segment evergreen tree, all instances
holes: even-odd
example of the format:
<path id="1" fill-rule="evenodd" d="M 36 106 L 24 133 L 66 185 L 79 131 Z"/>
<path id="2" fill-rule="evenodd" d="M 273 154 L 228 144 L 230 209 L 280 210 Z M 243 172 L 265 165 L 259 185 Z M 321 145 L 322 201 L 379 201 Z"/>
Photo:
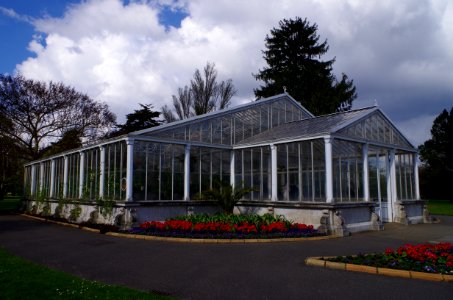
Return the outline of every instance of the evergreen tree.
<path id="1" fill-rule="evenodd" d="M 83 146 L 82 139 L 83 133 L 80 129 L 76 128 L 72 128 L 63 133 L 62 137 L 58 141 L 53 143 L 48 147 L 42 150 L 43 154 L 43 157 L 47 157 L 53 155 L 66 151 L 81 147 Z"/>
<path id="2" fill-rule="evenodd" d="M 108 137 L 112 137 L 117 136 L 131 132 L 137 131 L 153 127 L 160 125 L 160 121 L 156 120 L 160 115 L 160 112 L 152 110 L 152 104 L 139 104 L 142 108 L 138 110 L 134 110 L 134 112 L 126 115 L 126 123 L 122 124 L 116 124 L 118 130 L 110 134 Z"/>
<path id="3" fill-rule="evenodd" d="M 453 191 L 450 186 L 453 181 L 453 106 L 449 112 L 444 109 L 442 113 L 434 120 L 431 132 L 432 137 L 419 147 L 420 156 L 424 165 L 421 174 L 424 178 L 420 178 L 422 195 L 424 198 L 439 199 L 447 199 L 453 202 Z"/>
<path id="4" fill-rule="evenodd" d="M 332 73 L 332 66 L 336 59 L 324 61 L 319 59 L 329 50 L 326 40 L 320 44 L 316 24 L 311 25 L 308 21 L 298 17 L 294 20 L 283 20 L 279 22 L 279 28 L 273 28 L 265 40 L 267 49 L 263 52 L 267 66 L 254 75 L 255 79 L 265 83 L 253 91 L 258 99 L 282 93 L 285 90 L 311 112 L 316 115 L 331 113 L 338 111 L 349 110 L 352 106 L 352 101 L 357 97 L 354 83 L 343 73 L 340 82 Z"/>

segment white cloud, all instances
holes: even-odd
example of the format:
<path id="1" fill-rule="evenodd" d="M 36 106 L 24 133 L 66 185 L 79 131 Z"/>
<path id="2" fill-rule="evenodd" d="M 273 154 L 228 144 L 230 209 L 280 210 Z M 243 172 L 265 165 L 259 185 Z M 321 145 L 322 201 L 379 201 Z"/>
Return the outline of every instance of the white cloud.
<path id="1" fill-rule="evenodd" d="M 43 17 L 33 21 L 37 31 L 42 32 L 45 40 L 36 39 L 30 42 L 29 49 L 37 55 L 17 65 L 17 70 L 30 78 L 61 81 L 87 93 L 95 99 L 108 102 L 121 121 L 126 113 L 138 108 L 137 103 L 153 103 L 156 109 L 171 102 L 171 96 L 179 87 L 189 83 L 195 68 L 202 68 L 207 61 L 215 62 L 220 79 L 232 78 L 239 91 L 235 103 L 253 100 L 253 89 L 259 85 L 251 75 L 264 66 L 261 52 L 264 48 L 264 38 L 281 19 L 299 16 L 317 24 L 321 39 L 328 39 L 330 50 L 324 59 L 337 58 L 334 68 L 336 74 L 346 73 L 356 84 L 359 96 L 356 107 L 377 99 L 381 108 L 398 124 L 405 126 L 415 119 L 420 126 L 430 126 L 431 119 L 422 115 L 436 115 L 453 102 L 453 74 L 450 70 L 453 64 L 453 41 L 451 27 L 453 8 L 448 0 L 390 1 L 337 1 L 333 0 L 275 1 L 196 0 L 192 1 L 132 1 L 127 5 L 119 0 L 90 0 L 68 7 L 64 16 L 57 18 Z M 159 13 L 165 3 L 173 9 L 183 9 L 188 15 L 181 23 L 181 28 L 168 27 L 159 23 Z M 414 141 L 426 136 L 418 131 L 406 131 Z"/>
<path id="2" fill-rule="evenodd" d="M 12 9 L 0 6 L 0 13 L 11 18 L 15 19 L 19 21 L 28 23 L 33 24 L 33 18 L 32 18 L 28 16 L 19 14 Z"/>

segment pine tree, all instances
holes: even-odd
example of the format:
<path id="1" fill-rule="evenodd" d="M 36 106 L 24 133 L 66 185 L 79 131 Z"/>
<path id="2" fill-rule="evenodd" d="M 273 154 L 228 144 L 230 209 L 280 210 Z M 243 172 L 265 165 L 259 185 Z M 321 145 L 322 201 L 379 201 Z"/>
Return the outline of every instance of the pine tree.
<path id="1" fill-rule="evenodd" d="M 424 198 L 448 200 L 453 201 L 453 193 L 450 185 L 453 181 L 453 106 L 449 112 L 444 109 L 442 113 L 434 120 L 431 132 L 432 137 L 419 147 L 421 159 L 424 163 L 421 174 L 424 176 L 421 179 L 421 191 Z"/>
<path id="2" fill-rule="evenodd" d="M 118 124 L 115 126 L 119 129 L 110 133 L 105 138 L 109 138 L 118 136 L 132 132 L 141 130 L 157 126 L 161 124 L 161 121 L 157 120 L 161 113 L 157 111 L 153 111 L 152 108 L 153 108 L 152 104 L 139 104 L 142 108 L 135 111 L 126 115 L 126 123 L 122 124 Z"/>
<path id="3" fill-rule="evenodd" d="M 263 51 L 263 57 L 268 65 L 254 75 L 255 79 L 265 83 L 253 92 L 258 99 L 282 93 L 284 89 L 310 111 L 316 115 L 330 113 L 342 110 L 350 110 L 352 102 L 357 96 L 353 81 L 343 74 L 340 82 L 332 73 L 332 66 L 336 59 L 323 61 L 319 59 L 329 50 L 327 41 L 320 43 L 316 24 L 311 25 L 308 21 L 298 17 L 294 20 L 283 20 L 279 22 L 279 28 L 273 28 L 265 40 L 267 50 Z"/>

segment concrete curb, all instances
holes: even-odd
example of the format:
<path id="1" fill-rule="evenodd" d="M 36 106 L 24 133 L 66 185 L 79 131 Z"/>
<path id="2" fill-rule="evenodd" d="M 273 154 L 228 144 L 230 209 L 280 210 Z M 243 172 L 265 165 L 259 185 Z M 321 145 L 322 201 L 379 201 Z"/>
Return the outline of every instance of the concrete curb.
<path id="1" fill-rule="evenodd" d="M 401 270 L 361 265 L 350 264 L 348 263 L 332 262 L 324 260 L 323 258 L 334 258 L 325 256 L 323 257 L 309 257 L 305 259 L 306 265 L 318 267 L 322 267 L 334 269 L 365 273 L 395 277 L 405 278 L 426 280 L 433 281 L 440 281 L 453 282 L 453 275 L 439 274 L 420 272 L 405 270 Z"/>
<path id="2" fill-rule="evenodd" d="M 130 238 L 147 240 L 171 242 L 188 243 L 218 244 L 238 244 L 259 243 L 282 242 L 298 242 L 307 241 L 324 240 L 328 239 L 337 238 L 336 236 L 325 236 L 293 238 L 283 238 L 261 239 L 207 239 L 185 238 L 181 238 L 165 237 L 145 235 L 128 234 L 113 232 L 107 232 L 106 235 L 125 238 Z"/>
<path id="3" fill-rule="evenodd" d="M 218 244 L 239 244 L 260 243 L 283 242 L 292 242 L 313 241 L 331 239 L 340 237 L 331 235 L 327 236 L 306 237 L 294 238 L 281 238 L 259 239 L 206 239 L 184 238 L 163 237 L 157 236 L 143 235 L 133 234 L 129 234 L 114 232 L 108 232 L 104 235 L 124 238 L 170 242 L 189 243 Z M 40 217 L 24 214 L 20 215 L 33 219 L 39 220 L 56 224 L 70 227 L 77 228 L 95 233 L 100 233 L 100 230 L 69 223 L 61 222 L 47 219 Z"/>

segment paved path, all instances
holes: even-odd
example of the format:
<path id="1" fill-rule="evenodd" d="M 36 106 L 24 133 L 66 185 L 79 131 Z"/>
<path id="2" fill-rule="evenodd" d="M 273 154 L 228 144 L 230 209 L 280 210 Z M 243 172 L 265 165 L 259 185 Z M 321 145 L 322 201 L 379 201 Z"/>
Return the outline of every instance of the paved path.
<path id="1" fill-rule="evenodd" d="M 383 251 L 387 247 L 396 247 L 403 244 L 430 241 L 453 241 L 453 217 L 441 217 L 443 223 L 405 226 L 394 224 L 386 225 L 386 231 L 359 233 L 347 238 L 316 241 L 255 244 L 193 244 L 151 241 L 117 238 L 34 220 L 16 215 L 0 215 L 0 246 L 24 258 L 83 277 L 108 283 L 124 285 L 147 291 L 155 291 L 185 299 L 359 299 L 453 299 L 453 283 L 424 281 L 365 274 L 305 266 L 304 259 L 308 256 L 336 255 Z"/>

